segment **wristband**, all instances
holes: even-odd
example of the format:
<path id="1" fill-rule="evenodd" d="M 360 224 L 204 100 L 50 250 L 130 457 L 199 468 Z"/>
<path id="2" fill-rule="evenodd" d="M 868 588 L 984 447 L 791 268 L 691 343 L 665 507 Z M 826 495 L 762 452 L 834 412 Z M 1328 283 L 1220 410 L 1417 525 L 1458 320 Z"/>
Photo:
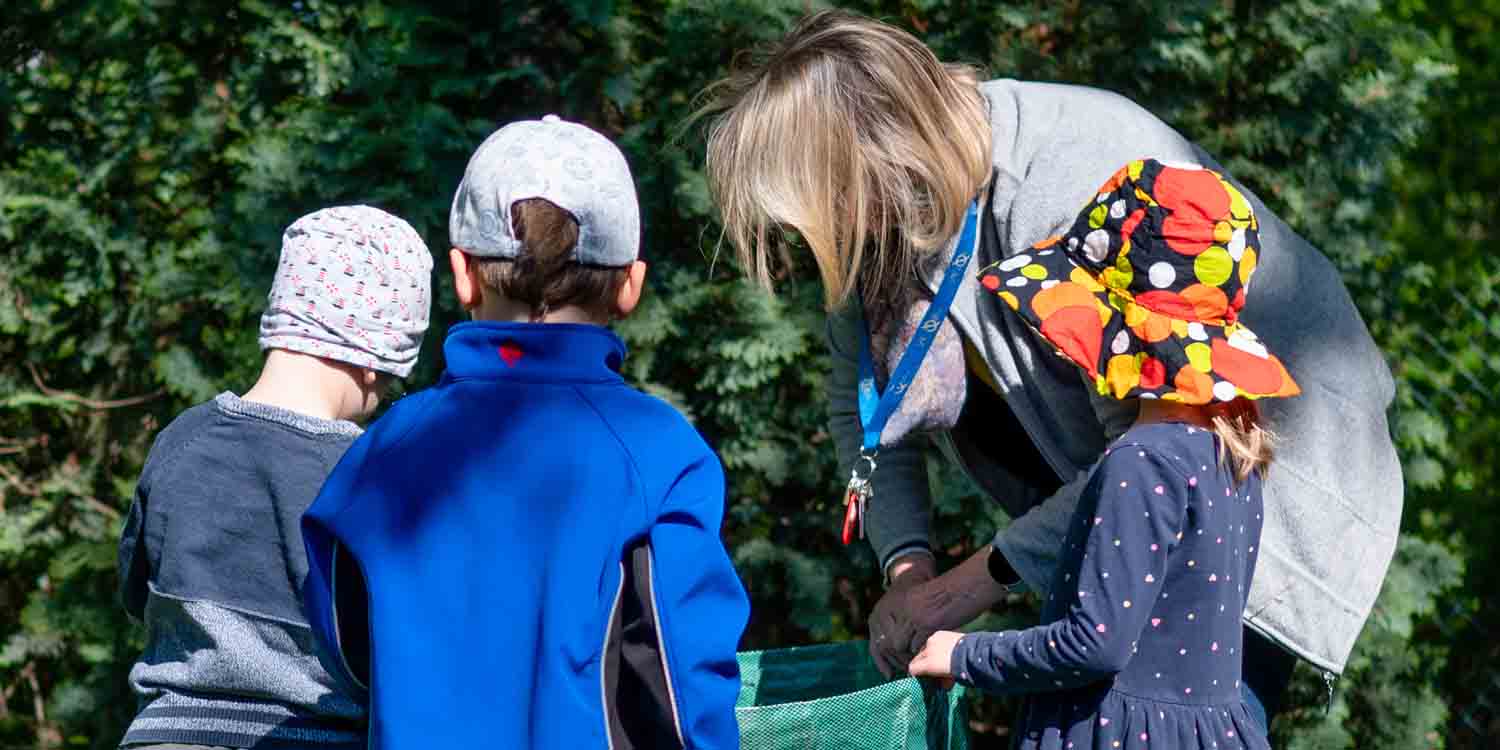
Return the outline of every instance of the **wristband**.
<path id="1" fill-rule="evenodd" d="M 935 560 L 935 556 L 927 545 L 922 543 L 914 543 L 897 549 L 887 558 L 887 562 L 882 566 L 883 578 L 883 587 L 889 588 L 891 581 L 891 569 L 895 562 L 905 555 L 919 554 Z"/>
<path id="2" fill-rule="evenodd" d="M 987 561 L 987 567 L 990 577 L 997 583 L 1009 590 L 1016 588 L 1021 582 L 1021 578 L 1011 565 L 1008 560 L 998 548 L 992 546 Z"/>

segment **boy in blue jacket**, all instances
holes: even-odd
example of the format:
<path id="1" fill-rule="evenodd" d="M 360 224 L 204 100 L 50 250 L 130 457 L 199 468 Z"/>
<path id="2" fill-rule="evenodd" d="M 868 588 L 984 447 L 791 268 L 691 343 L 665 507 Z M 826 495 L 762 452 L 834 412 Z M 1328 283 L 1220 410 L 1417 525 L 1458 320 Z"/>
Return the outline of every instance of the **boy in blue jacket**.
<path id="1" fill-rule="evenodd" d="M 626 348 L 605 324 L 634 310 L 644 281 L 635 190 L 625 157 L 606 138 L 583 126 L 552 117 L 509 124 L 489 137 L 472 156 L 451 208 L 451 260 L 456 296 L 474 320 L 452 327 L 444 344 L 447 369 L 437 386 L 400 401 L 349 450 L 302 521 L 310 567 L 305 593 L 307 612 L 329 668 L 370 698 L 370 747 L 391 750 L 443 747 L 550 748 L 738 748 L 734 706 L 740 684 L 734 652 L 748 616 L 748 601 L 719 537 L 725 490 L 720 462 L 691 426 L 675 409 L 626 385 L 618 373 Z"/>

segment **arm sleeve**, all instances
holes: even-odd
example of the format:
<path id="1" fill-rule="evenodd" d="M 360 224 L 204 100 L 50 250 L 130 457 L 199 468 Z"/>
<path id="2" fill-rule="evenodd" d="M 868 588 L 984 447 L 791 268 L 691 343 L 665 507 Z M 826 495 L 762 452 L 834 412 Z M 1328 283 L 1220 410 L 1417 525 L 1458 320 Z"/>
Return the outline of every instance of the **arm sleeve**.
<path id="1" fill-rule="evenodd" d="M 915 437 L 893 446 L 881 447 L 879 466 L 873 477 L 873 497 L 866 514 L 866 532 L 883 570 L 896 553 L 930 549 L 930 525 L 931 505 L 924 442 Z M 858 352 L 864 321 L 858 305 L 850 303 L 842 310 L 830 314 L 827 321 L 827 336 L 831 359 L 831 370 L 827 387 L 829 410 L 829 431 L 837 450 L 840 481 L 847 478 L 862 444 L 862 432 L 859 421 L 857 388 Z M 836 534 L 843 516 L 829 518 L 830 533 Z"/>
<path id="2" fill-rule="evenodd" d="M 358 574 L 358 561 L 336 533 L 338 514 L 355 499 L 371 441 L 367 433 L 354 443 L 325 482 L 317 498 L 302 517 L 301 526 L 308 564 L 308 573 L 303 586 L 303 604 L 315 640 L 317 656 L 326 671 L 355 696 L 366 697 L 369 688 L 354 665 L 363 665 L 367 673 L 369 660 L 367 601 L 350 593 L 363 594 L 363 576 Z M 346 640 L 344 636 L 356 628 L 363 628 L 363 637 Z M 345 653 L 356 647 L 365 649 L 363 653 Z"/>
<path id="3" fill-rule="evenodd" d="M 1091 509 L 1071 521 L 1088 527 L 1082 560 L 1076 572 L 1064 572 L 1067 594 L 1071 599 L 1063 617 L 1055 622 L 1020 631 L 965 635 L 954 650 L 951 666 L 956 679 L 990 692 L 1008 694 L 1068 689 L 1098 682 L 1122 671 L 1134 652 L 1161 589 L 1170 552 L 1177 545 L 1184 520 L 1189 489 L 1187 480 L 1146 447 L 1128 445 L 1116 447 L 1104 460 L 1088 486 L 1081 507 Z"/>
<path id="4" fill-rule="evenodd" d="M 119 599 L 126 612 L 134 619 L 143 620 L 148 594 L 147 584 L 150 570 L 145 534 L 145 513 L 147 501 L 146 484 L 144 478 L 137 485 L 135 496 L 123 529 L 119 545 L 117 565 L 119 580 Z"/>
<path id="5" fill-rule="evenodd" d="M 163 472 L 162 467 L 178 450 L 177 441 L 168 439 L 168 431 L 164 430 L 155 437 L 135 487 L 133 500 L 122 531 L 117 553 L 118 599 L 128 615 L 137 620 L 144 620 L 145 608 L 149 598 L 149 583 L 164 541 L 161 537 L 160 524 L 152 523 L 151 512 L 151 495 Z"/>
<path id="6" fill-rule="evenodd" d="M 653 594 L 660 620 L 664 658 L 677 729 L 685 748 L 739 748 L 739 734 L 734 710 L 740 686 L 736 650 L 749 616 L 749 601 L 720 538 L 725 492 L 723 470 L 713 454 L 704 454 L 674 481 L 650 533 L 654 578 Z"/>
<path id="7" fill-rule="evenodd" d="M 1068 525 L 1076 511 L 1080 495 L 1088 482 L 1089 472 L 1080 473 L 1027 513 L 1015 519 L 995 536 L 993 546 L 1003 555 L 1010 566 L 1031 590 L 1046 594 L 1052 585 Z M 1088 383 L 1095 414 L 1103 428 L 1107 444 L 1112 443 L 1130 427 L 1139 412 L 1134 405 L 1093 393 L 1093 383 Z"/>

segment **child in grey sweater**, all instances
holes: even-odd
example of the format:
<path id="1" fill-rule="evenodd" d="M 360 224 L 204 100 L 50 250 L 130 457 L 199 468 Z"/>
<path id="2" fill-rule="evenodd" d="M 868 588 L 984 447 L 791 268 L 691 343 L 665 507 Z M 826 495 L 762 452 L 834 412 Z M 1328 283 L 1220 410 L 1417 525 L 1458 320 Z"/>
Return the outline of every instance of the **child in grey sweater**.
<path id="1" fill-rule="evenodd" d="M 365 709 L 319 665 L 299 595 L 308 568 L 298 523 L 327 477 L 361 429 L 352 421 L 372 414 L 393 377 L 405 377 L 413 367 L 428 324 L 432 257 L 419 235 L 403 220 L 368 206 L 322 209 L 295 222 L 285 231 L 280 261 L 261 322 L 260 345 L 268 354 L 258 382 L 242 397 L 226 392 L 181 414 L 158 435 L 143 470 L 119 549 L 121 596 L 128 612 L 147 624 L 147 644 L 129 679 L 141 705 L 120 746 L 190 745 L 241 748 L 363 748 Z"/>

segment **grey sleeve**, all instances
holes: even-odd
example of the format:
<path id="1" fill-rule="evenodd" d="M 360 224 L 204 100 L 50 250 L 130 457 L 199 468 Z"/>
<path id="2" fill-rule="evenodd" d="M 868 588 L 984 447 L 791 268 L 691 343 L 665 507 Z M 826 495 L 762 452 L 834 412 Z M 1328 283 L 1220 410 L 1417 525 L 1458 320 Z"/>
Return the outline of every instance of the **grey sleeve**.
<path id="1" fill-rule="evenodd" d="M 118 551 L 119 599 L 127 614 L 138 620 L 142 619 L 146 602 L 147 582 L 149 577 L 143 530 L 144 514 L 141 501 L 137 499 L 132 505 L 121 538 Z"/>
<path id="2" fill-rule="evenodd" d="M 893 553 L 914 547 L 930 549 L 930 493 L 926 466 L 925 439 L 919 436 L 896 445 L 882 447 L 878 457 L 878 467 L 873 476 L 873 493 L 865 520 L 866 531 L 883 571 Z M 858 304 L 849 304 L 842 310 L 828 315 L 827 337 L 831 358 L 831 371 L 827 384 L 829 430 L 837 449 L 840 481 L 847 478 L 861 447 L 862 435 L 858 414 L 857 377 L 860 337 L 864 322 Z"/>
<path id="3" fill-rule="evenodd" d="M 1059 559 L 1067 528 L 1076 509 L 1079 497 L 1088 481 L 1090 470 L 1083 470 L 1027 513 L 1015 519 L 995 537 L 993 544 L 1029 588 L 1043 594 L 1048 592 Z M 1091 404 L 1104 430 L 1107 443 L 1113 443 L 1132 425 L 1138 413 L 1134 405 L 1094 393 L 1090 382 Z"/>
<path id="4" fill-rule="evenodd" d="M 128 614 L 138 620 L 143 620 L 148 596 L 148 583 L 150 576 L 150 564 L 146 536 L 146 516 L 153 456 L 148 454 L 147 462 L 136 484 L 133 501 L 120 537 L 117 562 L 118 587 L 117 591 L 119 602 Z"/>

